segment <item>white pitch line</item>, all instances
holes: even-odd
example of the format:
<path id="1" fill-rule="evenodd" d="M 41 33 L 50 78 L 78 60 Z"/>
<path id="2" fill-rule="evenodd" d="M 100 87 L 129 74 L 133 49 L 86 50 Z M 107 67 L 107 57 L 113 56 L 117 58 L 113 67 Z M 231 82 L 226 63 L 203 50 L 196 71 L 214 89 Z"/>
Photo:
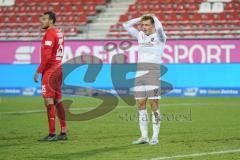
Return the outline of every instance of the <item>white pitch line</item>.
<path id="1" fill-rule="evenodd" d="M 166 106 L 193 106 L 193 107 L 197 105 L 205 106 L 220 105 L 226 105 L 226 103 L 222 103 L 221 102 L 217 103 L 169 103 L 161 104 L 160 102 L 160 107 L 163 106 L 163 107 Z M 45 112 L 45 110 L 24 110 L 26 111 L 21 111 L 5 112 L 1 112 L 0 110 L 0 115 L 15 114 L 23 114 L 40 113 Z M 75 108 L 71 108 L 70 106 L 70 111 L 73 110 L 77 110 L 75 111 L 82 110 L 88 110 L 96 108 L 97 107 L 87 107 Z M 117 108 L 127 108 L 132 107 L 134 106 L 129 106 L 125 105 L 127 106 L 121 105 L 123 106 L 117 106 Z M 240 105 L 237 103 L 229 103 L 231 104 L 227 104 L 230 105 Z"/>
<path id="2" fill-rule="evenodd" d="M 26 111 L 21 111 L 7 112 L 0 112 L 0 115 L 11 114 L 24 114 L 37 113 L 41 113 L 47 111 L 45 110 L 24 110 Z M 74 111 L 73 110 L 75 111 L 84 110 L 94 109 L 94 107 L 85 107 L 83 108 L 70 108 L 70 111 Z"/>
<path id="3" fill-rule="evenodd" d="M 24 111 L 20 111 L 6 112 L 0 112 L 0 115 L 15 114 L 24 114 L 37 113 L 41 113 L 47 111 L 45 110 L 26 110 Z M 71 108 L 68 110 L 73 111 L 88 110 L 96 108 L 97 107 L 83 107 L 79 108 Z M 118 106 L 118 108 L 126 108 L 130 106 L 128 106 Z"/>
<path id="4" fill-rule="evenodd" d="M 198 157 L 210 155 L 217 155 L 221 154 L 234 153 L 240 152 L 240 149 L 234 149 L 232 150 L 226 150 L 220 151 L 208 152 L 196 153 L 190 154 L 180 155 L 165 157 L 158 157 L 150 159 L 151 160 L 161 160 L 174 159 L 194 157 Z"/>

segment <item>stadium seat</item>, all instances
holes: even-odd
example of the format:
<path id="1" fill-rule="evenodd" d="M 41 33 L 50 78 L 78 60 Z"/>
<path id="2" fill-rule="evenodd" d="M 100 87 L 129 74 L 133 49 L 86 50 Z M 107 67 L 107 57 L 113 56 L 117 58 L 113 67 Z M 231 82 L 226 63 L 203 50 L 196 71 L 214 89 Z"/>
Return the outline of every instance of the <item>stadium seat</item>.
<path id="1" fill-rule="evenodd" d="M 115 37 L 122 38 L 128 38 L 130 37 L 126 31 L 122 28 L 122 23 L 133 18 L 139 17 L 145 13 L 154 13 L 161 21 L 167 33 L 168 37 L 183 37 L 185 38 L 194 36 L 195 37 L 201 36 L 202 31 L 206 35 L 212 35 L 217 29 L 221 30 L 220 36 L 226 36 L 237 32 L 240 28 L 240 12 L 239 14 L 240 6 L 238 0 L 175 0 L 177 1 L 171 0 L 136 0 L 134 3 L 128 6 L 127 12 L 120 15 L 116 24 L 109 27 L 109 33 L 105 36 L 113 38 Z M 47 0 L 40 2 L 37 0 L 15 0 L 15 5 L 11 6 L 6 6 L 0 7 L 0 21 L 1 33 L 7 31 L 7 36 L 12 38 L 14 34 L 20 37 L 28 35 L 34 37 L 40 26 L 39 17 L 44 11 L 54 11 L 57 15 L 57 26 L 64 28 L 64 32 L 71 32 L 67 36 L 79 35 L 82 31 L 78 28 L 85 27 L 94 19 L 98 13 L 98 5 L 107 5 L 108 1 L 106 0 Z M 27 31 L 28 33 L 20 34 L 18 28 L 22 29 L 29 28 L 25 26 L 31 26 Z M 10 34 L 8 33 L 12 31 L 15 33 Z M 1 34 L 2 38 L 6 34 Z M 226 30 L 230 30 L 227 34 Z M 181 34 L 178 33 L 180 29 Z M 210 31 L 211 28 L 214 31 Z"/>
<path id="2" fill-rule="evenodd" d="M 211 12 L 211 3 L 207 2 L 202 3 L 200 4 L 200 8 L 199 12 L 202 13 L 207 13 Z"/>
<path id="3" fill-rule="evenodd" d="M 217 3 L 213 3 L 212 8 L 212 12 L 214 13 L 218 13 L 223 12 L 224 8 L 224 7 L 223 3 L 219 2 L 215 2 Z"/>
<path id="4" fill-rule="evenodd" d="M 16 34 L 20 37 L 29 35 L 34 37 L 37 26 L 39 28 L 40 24 L 39 17 L 43 12 L 50 11 L 54 11 L 57 15 L 57 26 L 61 28 L 62 27 L 71 33 L 66 35 L 75 35 L 80 33 L 75 31 L 77 31 L 79 26 L 86 26 L 89 21 L 88 20 L 89 16 L 96 16 L 97 12 L 96 5 L 107 5 L 107 0 L 47 0 L 43 1 L 35 0 L 15 0 L 15 4 L 11 6 L 0 7 L 0 26 L 4 26 L 2 31 L 6 30 L 10 33 L 12 28 L 14 32 L 18 27 L 21 28 L 23 27 L 27 29 L 30 25 L 30 30 L 25 30 L 30 34 Z M 15 33 L 7 35 L 14 35 Z M 11 29 L 7 28 L 11 26 Z M 1 37 L 4 35 L 6 34 L 2 34 Z"/>
<path id="5" fill-rule="evenodd" d="M 80 15 L 82 16 L 76 16 L 75 19 L 76 20 L 74 20 L 76 25 L 86 25 L 87 23 L 87 19 L 85 15 Z"/>
<path id="6" fill-rule="evenodd" d="M 134 4 L 130 5 L 129 4 L 128 11 L 128 12 L 133 13 L 139 12 L 138 11 L 138 7 Z"/>
<path id="7" fill-rule="evenodd" d="M 84 9 L 82 5 L 78 4 L 79 5 L 72 6 L 73 12 L 79 14 L 83 14 L 84 13 Z"/>
<path id="8" fill-rule="evenodd" d="M 138 0 L 133 4 L 129 5 L 127 13 L 121 15 L 117 24 L 110 27 L 109 32 L 106 36 L 113 38 L 114 36 L 119 38 L 121 35 L 125 38 L 127 33 L 120 24 L 130 19 L 137 17 L 141 14 L 146 13 L 154 13 L 161 21 L 169 38 L 174 37 L 188 38 L 206 36 L 214 36 L 214 33 L 218 36 L 226 37 L 227 34 L 234 33 L 239 30 L 240 22 L 239 3 L 235 0 L 229 2 L 222 0 L 217 1 L 195 0 L 179 0 L 175 1 L 171 0 L 158 0 L 158 3 L 153 2 L 146 0 Z M 217 32 L 219 29 L 220 33 L 218 35 Z M 233 37 L 236 35 L 230 35 Z M 227 29 L 229 32 L 227 33 Z"/>
<path id="9" fill-rule="evenodd" d="M 119 22 L 124 22 L 128 21 L 128 15 L 121 15 L 119 19 Z"/>
<path id="10" fill-rule="evenodd" d="M 225 2 L 226 3 L 232 1 L 230 0 L 208 0 L 208 2 Z"/>
<path id="11" fill-rule="evenodd" d="M 0 5 L 3 6 L 10 6 L 14 5 L 15 0 L 2 0 L 1 2 L 0 0 Z"/>
<path id="12" fill-rule="evenodd" d="M 95 2 L 94 0 L 82 0 L 82 3 L 85 4 L 89 5 L 90 3 L 91 5 L 96 3 Z"/>
<path id="13" fill-rule="evenodd" d="M 87 5 L 85 9 L 86 14 L 88 15 L 92 15 L 96 14 L 96 7 L 93 3 L 93 5 Z"/>
<path id="14" fill-rule="evenodd" d="M 72 10 L 72 5 L 70 4 L 68 5 L 66 5 L 62 6 L 61 11 L 63 13 L 65 14 L 63 15 L 71 15 L 73 11 Z"/>
<path id="15" fill-rule="evenodd" d="M 102 5 L 106 4 L 106 0 L 95 0 L 95 4 L 98 5 Z"/>
<path id="16" fill-rule="evenodd" d="M 0 26 L 2 26 L 4 24 L 5 20 L 6 19 L 2 16 L 0 16 Z"/>

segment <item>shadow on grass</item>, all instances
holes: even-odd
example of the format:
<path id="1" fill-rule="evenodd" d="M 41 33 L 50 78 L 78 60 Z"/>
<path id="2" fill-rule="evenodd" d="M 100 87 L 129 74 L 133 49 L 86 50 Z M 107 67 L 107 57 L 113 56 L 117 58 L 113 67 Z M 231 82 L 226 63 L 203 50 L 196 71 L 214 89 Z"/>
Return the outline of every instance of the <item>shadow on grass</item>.
<path id="1" fill-rule="evenodd" d="M 33 158 L 54 159 L 62 159 L 67 160 L 74 159 L 78 159 L 93 158 L 93 157 L 98 155 L 108 153 L 109 151 L 109 154 L 116 151 L 124 150 L 128 150 L 132 148 L 136 148 L 136 146 L 134 145 L 123 145 L 121 146 L 108 147 L 106 146 L 101 148 L 91 149 L 84 151 L 70 153 L 54 154 L 49 155 L 42 157 L 28 157 L 35 159 Z M 141 146 L 143 146 L 142 144 Z"/>

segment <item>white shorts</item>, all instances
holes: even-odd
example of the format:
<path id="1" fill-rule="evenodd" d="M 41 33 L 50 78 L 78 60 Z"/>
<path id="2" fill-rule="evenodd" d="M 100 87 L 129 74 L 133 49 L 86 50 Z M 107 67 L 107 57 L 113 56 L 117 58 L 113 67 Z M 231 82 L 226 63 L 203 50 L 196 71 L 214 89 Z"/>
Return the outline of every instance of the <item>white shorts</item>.
<path id="1" fill-rule="evenodd" d="M 161 94 L 160 83 L 159 77 L 149 77 L 147 78 L 136 78 L 135 82 L 135 86 L 133 90 L 134 91 L 135 99 L 146 99 L 144 98 L 153 99 L 159 99 L 161 98 Z"/>
<path id="2" fill-rule="evenodd" d="M 153 99 L 159 99 L 161 98 L 160 85 L 160 65 L 156 64 L 151 64 L 145 63 L 147 64 L 141 64 L 137 66 L 137 71 L 135 81 L 135 86 L 133 90 L 134 91 L 135 99 L 146 99 L 144 98 Z"/>

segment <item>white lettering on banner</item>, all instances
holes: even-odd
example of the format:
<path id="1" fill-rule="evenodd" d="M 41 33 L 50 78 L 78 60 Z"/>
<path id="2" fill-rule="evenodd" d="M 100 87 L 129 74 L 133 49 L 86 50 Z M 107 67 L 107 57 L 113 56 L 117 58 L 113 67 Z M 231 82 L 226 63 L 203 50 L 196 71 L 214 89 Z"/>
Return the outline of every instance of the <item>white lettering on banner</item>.
<path id="1" fill-rule="evenodd" d="M 105 50 L 104 52 L 104 47 L 102 46 L 94 46 L 93 48 L 93 52 L 94 56 L 95 56 L 101 61 L 95 61 L 92 63 L 102 63 L 100 62 L 104 63 L 108 63 L 109 61 L 109 56 L 106 52 Z M 95 60 L 97 60 L 96 58 Z"/>
<path id="2" fill-rule="evenodd" d="M 86 63 L 84 62 L 89 63 L 91 62 L 92 63 L 91 59 L 84 59 L 86 58 L 82 59 L 84 58 L 79 56 L 84 55 L 91 55 L 91 49 L 87 46 L 81 46 L 77 48 L 75 55 L 76 58 L 77 56 L 77 63 Z"/>
<path id="3" fill-rule="evenodd" d="M 62 60 L 62 63 L 64 63 L 73 58 L 73 55 L 72 50 L 70 46 L 65 46 L 64 48 L 64 52 Z"/>
<path id="4" fill-rule="evenodd" d="M 117 53 L 119 52 L 117 50 L 113 50 L 109 52 L 105 51 L 103 47 L 104 46 L 95 46 L 91 48 L 92 47 L 86 46 L 79 46 L 76 50 L 75 55 L 70 46 L 65 46 L 64 49 L 64 53 L 62 62 L 64 63 L 69 61 L 70 60 L 74 57 L 76 57 L 76 61 L 73 62 L 76 63 L 85 63 L 83 62 L 90 63 L 99 63 L 99 61 L 94 62 L 93 60 L 94 60 L 93 58 L 89 59 L 84 58 L 86 57 L 82 57 L 80 56 L 87 55 L 91 55 L 95 56 L 104 63 L 112 63 L 112 60 L 113 56 L 117 54 L 124 54 L 126 59 L 120 59 L 113 63 L 136 63 L 137 61 L 137 53 L 138 47 L 136 46 L 131 47 L 130 49 L 126 50 L 121 53 Z M 72 63 L 71 61 L 70 63 Z"/>
<path id="5" fill-rule="evenodd" d="M 237 95 L 238 94 L 238 90 L 230 89 L 222 89 L 221 92 L 223 94 L 236 94 Z"/>
<path id="6" fill-rule="evenodd" d="M 236 48 L 236 46 L 234 45 L 220 45 L 210 44 L 205 46 L 201 45 L 193 45 L 189 47 L 185 45 L 172 45 L 174 46 L 166 45 L 166 46 L 164 50 L 164 54 L 162 56 L 163 61 L 164 59 L 164 63 L 213 63 L 231 63 L 231 58 L 232 50 Z"/>
<path id="7" fill-rule="evenodd" d="M 226 63 L 230 63 L 230 49 L 234 49 L 237 47 L 234 45 L 221 45 L 220 47 L 227 50 L 225 51 L 226 57 Z"/>
<path id="8" fill-rule="evenodd" d="M 188 56 L 188 50 L 186 46 L 184 45 L 177 45 L 174 47 L 174 51 L 175 63 L 179 63 L 179 60 L 182 59 L 186 59 Z M 180 52 L 182 49 L 183 53 L 181 55 Z"/>
<path id="9" fill-rule="evenodd" d="M 166 59 L 168 63 L 174 63 L 174 61 L 170 54 L 168 54 L 165 52 L 164 52 L 161 58 L 162 61 L 164 61 L 164 57 Z M 167 53 L 172 53 L 173 51 L 171 46 L 167 45 L 165 46 L 165 50 L 166 50 L 170 51 Z"/>
<path id="10" fill-rule="evenodd" d="M 221 45 L 213 44 L 203 45 L 195 44 L 190 46 L 182 44 L 175 45 L 166 45 L 164 51 L 164 52 L 160 58 L 164 63 L 231 63 L 233 59 L 231 57 L 236 46 L 232 44 L 225 44 Z M 81 45 L 76 50 L 72 50 L 71 46 L 65 46 L 63 60 L 63 62 L 70 60 L 74 57 L 78 57 L 76 62 L 73 63 L 79 63 L 83 62 L 92 63 L 100 63 L 98 62 L 93 62 L 93 58 L 89 59 L 82 57 L 78 56 L 85 55 L 90 55 L 95 56 L 100 59 L 104 63 L 112 63 L 112 59 L 114 55 L 119 54 L 124 54 L 126 59 L 120 58 L 114 63 L 136 63 L 138 59 L 138 45 L 133 45 L 130 49 L 119 52 L 117 49 L 108 52 L 103 49 L 105 48 L 101 45 L 97 45 L 93 46 Z"/>
<path id="11" fill-rule="evenodd" d="M 220 59 L 221 54 L 220 49 L 217 45 L 208 45 L 207 50 L 207 63 L 215 62 L 216 63 L 220 63 L 221 61 L 221 57 Z"/>
<path id="12" fill-rule="evenodd" d="M 13 93 L 17 94 L 21 93 L 21 90 L 19 89 L 4 89 L 4 93 L 15 94 Z"/>
<path id="13" fill-rule="evenodd" d="M 124 63 L 125 62 L 124 57 L 120 58 L 118 56 L 118 59 L 112 60 L 112 57 L 118 53 L 118 51 L 117 50 L 113 50 L 108 52 L 110 61 L 109 63 L 115 63 L 113 64 L 118 63 Z"/>
<path id="14" fill-rule="evenodd" d="M 133 46 L 129 49 L 127 50 L 129 51 L 127 55 L 126 53 L 127 58 L 127 62 L 130 63 L 136 63 L 138 60 L 138 46 Z"/>
<path id="15" fill-rule="evenodd" d="M 91 54 L 91 50 L 90 47 L 86 46 L 79 46 L 76 51 L 75 56 L 77 56 L 89 54 L 90 55 Z"/>
<path id="16" fill-rule="evenodd" d="M 194 58 L 193 60 L 194 55 L 192 54 L 197 53 L 196 50 L 198 49 L 199 50 L 201 55 L 200 59 L 201 59 L 200 63 L 205 63 L 206 61 L 206 55 L 204 49 L 201 45 L 192 45 L 194 46 L 190 48 L 189 55 L 189 61 L 190 63 L 194 63 Z"/>
<path id="17" fill-rule="evenodd" d="M 200 89 L 199 92 L 201 94 L 207 94 L 207 90 L 205 89 Z"/>
<path id="18" fill-rule="evenodd" d="M 21 46 L 16 49 L 15 58 L 15 62 L 14 60 L 13 64 L 29 64 L 31 63 L 32 55 L 35 49 L 35 47 L 33 46 Z"/>
<path id="19" fill-rule="evenodd" d="M 117 64 L 126 63 L 130 63 L 128 62 L 129 58 L 129 52 L 127 52 L 123 53 L 123 51 L 121 54 L 120 52 L 121 56 L 116 57 L 118 58 L 113 59 L 114 56 L 118 54 L 119 54 L 119 53 L 117 49 L 115 50 L 111 50 L 113 51 L 108 52 L 109 56 L 109 63 Z M 134 59 L 133 57 L 132 59 Z"/>

